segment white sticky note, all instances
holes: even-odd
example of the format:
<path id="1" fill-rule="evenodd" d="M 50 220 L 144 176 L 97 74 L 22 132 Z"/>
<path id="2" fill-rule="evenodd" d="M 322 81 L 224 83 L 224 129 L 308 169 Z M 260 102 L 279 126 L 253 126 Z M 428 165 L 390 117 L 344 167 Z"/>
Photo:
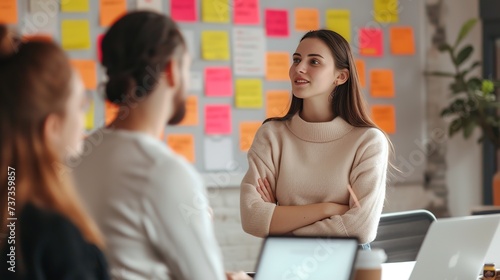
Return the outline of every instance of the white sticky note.
<path id="1" fill-rule="evenodd" d="M 234 55 L 233 64 L 235 75 L 240 76 L 264 76 L 265 70 L 265 47 L 266 45 L 264 31 L 262 28 L 234 27 L 232 39 Z"/>
<path id="2" fill-rule="evenodd" d="M 205 169 L 209 171 L 231 171 L 234 166 L 233 149 L 233 143 L 231 137 L 223 137 L 218 136 L 214 137 L 205 137 L 204 142 L 204 157 Z"/>
<path id="3" fill-rule="evenodd" d="M 199 57 L 199 48 L 195 43 L 194 31 L 192 30 L 181 30 L 181 34 L 182 33 L 188 49 L 189 53 L 190 54 L 192 59 L 195 59 Z"/>
<path id="4" fill-rule="evenodd" d="M 151 10 L 159 12 L 163 12 L 162 5 L 162 0 L 137 0 L 137 9 Z"/>
<path id="5" fill-rule="evenodd" d="M 203 89 L 203 75 L 202 71 L 191 71 L 190 74 L 190 81 L 188 86 L 188 90 L 192 93 L 193 92 L 201 92 Z"/>
<path id="6" fill-rule="evenodd" d="M 24 22 L 22 30 L 22 35 L 47 34 L 53 36 L 58 33 L 59 3 L 53 0 L 30 0 L 29 11 L 28 18 Z"/>

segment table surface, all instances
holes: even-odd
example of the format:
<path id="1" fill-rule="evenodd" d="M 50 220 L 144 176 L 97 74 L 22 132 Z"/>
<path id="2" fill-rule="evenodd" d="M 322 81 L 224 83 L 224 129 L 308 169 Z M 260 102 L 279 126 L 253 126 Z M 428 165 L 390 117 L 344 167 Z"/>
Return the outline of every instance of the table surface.
<path id="1" fill-rule="evenodd" d="M 415 261 L 412 261 L 408 262 L 385 263 L 382 264 L 382 280 L 408 280 L 414 267 L 415 263 Z"/>

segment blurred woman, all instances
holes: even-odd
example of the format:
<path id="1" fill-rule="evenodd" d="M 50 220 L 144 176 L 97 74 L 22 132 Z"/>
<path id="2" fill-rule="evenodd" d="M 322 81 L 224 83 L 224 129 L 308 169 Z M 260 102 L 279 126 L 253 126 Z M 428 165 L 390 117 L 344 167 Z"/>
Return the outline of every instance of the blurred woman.
<path id="1" fill-rule="evenodd" d="M 101 236 L 94 223 L 83 210 L 63 162 L 66 157 L 75 155 L 80 151 L 83 137 L 86 100 L 82 83 L 71 67 L 67 57 L 61 48 L 51 42 L 36 42 L 22 43 L 4 26 L 0 26 L 0 136 L 0 152 L 2 159 L 0 165 L 0 219 L 3 233 L 0 243 L 1 254 L 0 261 L 0 279 L 109 279 L 107 272 L 107 265 L 100 248 L 104 247 Z"/>

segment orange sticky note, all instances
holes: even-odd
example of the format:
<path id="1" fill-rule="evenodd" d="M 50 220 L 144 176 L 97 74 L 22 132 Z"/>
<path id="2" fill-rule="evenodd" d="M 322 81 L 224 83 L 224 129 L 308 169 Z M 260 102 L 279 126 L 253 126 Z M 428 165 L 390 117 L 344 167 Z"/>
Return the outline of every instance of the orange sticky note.
<path id="1" fill-rule="evenodd" d="M 100 25 L 106 27 L 112 25 L 114 22 L 116 20 L 127 12 L 127 5 L 126 0 L 100 0 Z"/>
<path id="2" fill-rule="evenodd" d="M 372 118 L 375 123 L 378 127 L 384 131 L 389 134 L 394 134 L 396 131 L 396 122 L 395 109 L 394 105 L 372 105 L 371 108 L 371 112 Z"/>
<path id="3" fill-rule="evenodd" d="M 250 122 L 241 122 L 240 125 L 240 150 L 243 151 L 248 151 L 254 139 L 256 133 L 260 126 L 261 126 L 262 122 L 258 121 L 254 121 Z"/>
<path id="4" fill-rule="evenodd" d="M 391 53 L 395 55 L 415 55 L 415 45 L 413 29 L 412 27 L 393 27 L 390 29 Z"/>
<path id="5" fill-rule="evenodd" d="M 282 80 L 286 81 L 290 79 L 288 74 L 290 65 L 290 58 L 288 53 L 284 52 L 268 52 L 266 56 L 266 80 Z"/>
<path id="6" fill-rule="evenodd" d="M 266 92 L 266 118 L 277 117 L 281 117 L 285 115 L 289 106 L 291 97 L 289 91 L 285 90 L 270 90 Z"/>
<path id="7" fill-rule="evenodd" d="M 394 79 L 393 70 L 385 69 L 375 69 L 370 71 L 370 91 L 372 97 L 381 97 L 390 98 L 394 97 L 395 93 Z"/>
<path id="8" fill-rule="evenodd" d="M 298 31 L 303 31 L 318 30 L 319 28 L 319 13 L 318 9 L 306 8 L 296 8 L 295 11 L 295 29 Z"/>
<path id="9" fill-rule="evenodd" d="M 105 101 L 105 124 L 106 126 L 110 124 L 117 116 L 119 111 L 119 106 L 115 104 L 108 101 Z"/>
<path id="10" fill-rule="evenodd" d="M 363 60 L 357 59 L 355 61 L 357 72 L 361 86 L 364 87 L 366 86 L 366 70 L 365 63 Z"/>
<path id="11" fill-rule="evenodd" d="M 0 0 L 0 24 L 17 24 L 18 22 L 18 13 L 17 0 Z"/>
<path id="12" fill-rule="evenodd" d="M 97 87 L 97 77 L 96 62 L 91 60 L 77 60 L 75 59 L 70 61 L 73 67 L 77 70 L 80 75 L 82 79 L 86 89 L 91 90 L 95 90 Z"/>
<path id="13" fill-rule="evenodd" d="M 199 121 L 198 112 L 198 96 L 193 95 L 186 97 L 186 111 L 185 115 L 183 119 L 179 125 L 192 126 L 198 125 Z"/>
<path id="14" fill-rule="evenodd" d="M 167 145 L 178 154 L 186 158 L 189 162 L 194 163 L 195 161 L 194 136 L 191 134 L 171 134 L 167 136 Z"/>

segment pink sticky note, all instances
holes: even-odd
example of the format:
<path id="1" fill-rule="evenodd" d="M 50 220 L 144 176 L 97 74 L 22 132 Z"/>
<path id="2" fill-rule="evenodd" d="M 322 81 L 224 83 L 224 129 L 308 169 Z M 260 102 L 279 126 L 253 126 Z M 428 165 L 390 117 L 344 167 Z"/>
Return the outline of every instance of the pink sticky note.
<path id="1" fill-rule="evenodd" d="M 359 34 L 359 43 L 360 49 L 359 51 L 361 55 L 368 56 L 376 56 L 378 57 L 383 56 L 383 34 L 381 29 L 373 28 L 361 28 Z"/>
<path id="2" fill-rule="evenodd" d="M 234 12 L 234 24 L 259 24 L 259 4 L 258 0 L 238 0 L 240 1 L 235 1 L 235 5 L 233 10 Z"/>
<path id="3" fill-rule="evenodd" d="M 205 92 L 206 96 L 223 96 L 225 97 L 233 95 L 232 74 L 230 67 L 206 67 L 205 70 Z"/>
<path id="4" fill-rule="evenodd" d="M 194 22 L 197 20 L 196 5 L 196 0 L 171 0 L 171 16 L 175 21 L 190 22 Z"/>
<path id="5" fill-rule="evenodd" d="M 231 134 L 231 105 L 225 104 L 219 105 L 205 105 L 205 133 L 209 135 L 218 134 Z"/>
<path id="6" fill-rule="evenodd" d="M 102 62 L 102 41 L 105 34 L 101 34 L 97 36 L 97 45 L 96 49 L 99 63 L 100 62 Z"/>
<path id="7" fill-rule="evenodd" d="M 269 37 L 288 37 L 289 35 L 288 14 L 288 10 L 283 10 L 265 9 L 265 17 L 266 35 Z"/>

